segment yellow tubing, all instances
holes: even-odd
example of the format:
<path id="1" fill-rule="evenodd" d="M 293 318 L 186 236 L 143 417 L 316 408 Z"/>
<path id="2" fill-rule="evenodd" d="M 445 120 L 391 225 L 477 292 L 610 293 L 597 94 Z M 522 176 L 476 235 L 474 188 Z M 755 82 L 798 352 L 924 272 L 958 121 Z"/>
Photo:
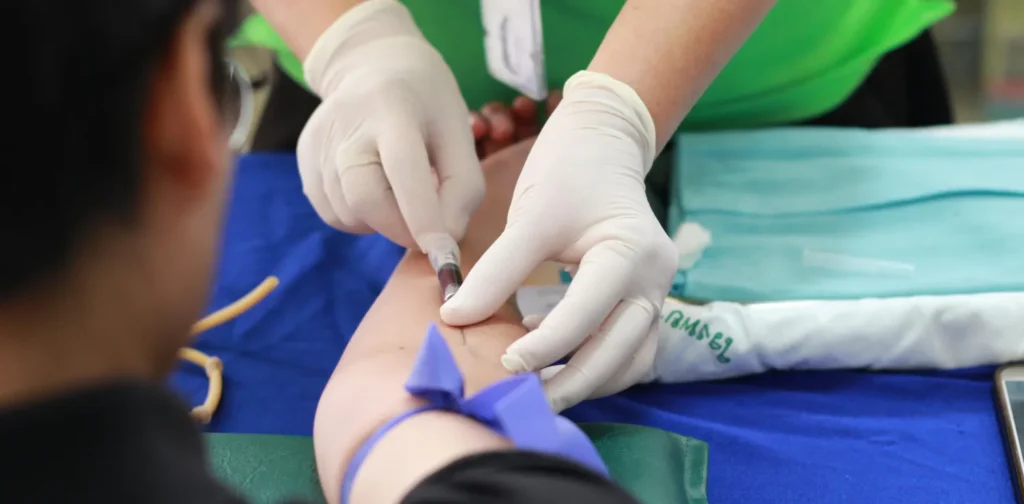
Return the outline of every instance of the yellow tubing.
<path id="1" fill-rule="evenodd" d="M 206 398 L 202 404 L 192 409 L 191 413 L 193 418 L 203 423 L 209 423 L 220 401 L 223 391 L 223 363 L 218 357 L 211 356 L 192 348 L 181 348 L 178 357 L 203 368 L 208 378 L 209 384 Z M 269 276 L 261 284 L 244 296 L 231 304 L 203 318 L 191 327 L 193 336 L 213 328 L 231 320 L 252 308 L 256 304 L 263 300 L 271 291 L 279 285 L 279 280 L 273 276 Z"/>
<path id="2" fill-rule="evenodd" d="M 213 328 L 231 320 L 248 310 L 267 296 L 272 290 L 278 286 L 279 280 L 273 276 L 269 276 L 255 288 L 247 294 L 233 303 L 208 315 L 193 325 L 192 330 L 193 336 Z"/>

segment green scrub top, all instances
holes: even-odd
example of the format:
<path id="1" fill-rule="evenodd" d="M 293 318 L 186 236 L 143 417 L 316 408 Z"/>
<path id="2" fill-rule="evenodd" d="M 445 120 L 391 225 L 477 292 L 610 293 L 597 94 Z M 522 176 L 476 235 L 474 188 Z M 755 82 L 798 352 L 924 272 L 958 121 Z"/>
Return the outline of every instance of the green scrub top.
<path id="1" fill-rule="evenodd" d="M 837 107 L 857 88 L 884 54 L 906 43 L 955 10 L 955 0 L 781 0 L 710 86 L 685 120 L 682 129 L 697 130 L 758 127 L 796 122 L 819 116 Z M 519 93 L 489 76 L 486 63 L 480 5 L 478 0 L 403 0 L 427 39 L 439 50 L 453 71 L 469 107 L 473 110 L 494 99 L 510 103 Z M 540 0 L 548 89 L 559 89 L 571 75 L 587 66 L 624 2 L 620 0 Z M 303 84 L 301 64 L 262 17 L 252 16 L 244 22 L 233 42 L 237 45 L 259 45 L 275 50 L 280 67 L 295 80 Z"/>

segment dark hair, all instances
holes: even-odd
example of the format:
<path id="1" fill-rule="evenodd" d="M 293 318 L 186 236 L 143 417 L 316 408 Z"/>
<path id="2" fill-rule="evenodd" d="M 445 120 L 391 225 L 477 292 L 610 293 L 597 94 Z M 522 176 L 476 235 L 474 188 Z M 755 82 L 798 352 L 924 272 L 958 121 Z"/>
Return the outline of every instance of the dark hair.
<path id="1" fill-rule="evenodd" d="M 30 0 L 3 2 L 5 54 L 0 63 L 4 65 L 5 106 L 0 117 L 11 128 L 0 143 L 0 153 L 7 156 L 0 188 L 0 301 L 8 300 L 61 272 L 77 251 L 80 243 L 99 221 L 130 222 L 136 208 L 143 160 L 141 126 L 154 70 L 165 55 L 172 37 L 189 12 L 199 1 L 221 1 L 225 18 L 210 35 L 212 88 L 219 95 L 228 83 L 222 64 L 225 41 L 239 9 L 233 0 Z"/>

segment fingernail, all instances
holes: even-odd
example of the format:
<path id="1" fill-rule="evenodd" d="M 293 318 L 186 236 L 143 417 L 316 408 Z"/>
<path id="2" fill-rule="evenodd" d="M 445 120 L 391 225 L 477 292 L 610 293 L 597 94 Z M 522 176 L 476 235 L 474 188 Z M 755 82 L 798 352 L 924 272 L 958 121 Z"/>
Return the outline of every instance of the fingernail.
<path id="1" fill-rule="evenodd" d="M 520 358 L 506 353 L 500 359 L 502 366 L 508 371 L 514 373 L 522 373 L 528 371 L 528 369 L 524 361 Z"/>

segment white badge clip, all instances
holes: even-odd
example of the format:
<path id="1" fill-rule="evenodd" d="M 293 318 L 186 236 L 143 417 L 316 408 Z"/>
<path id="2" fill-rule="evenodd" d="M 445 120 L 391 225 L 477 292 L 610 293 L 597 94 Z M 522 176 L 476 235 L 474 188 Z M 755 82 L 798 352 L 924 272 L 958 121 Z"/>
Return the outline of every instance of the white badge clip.
<path id="1" fill-rule="evenodd" d="M 542 26 L 540 16 L 540 0 L 481 0 L 481 8 L 483 24 L 485 31 L 485 48 L 489 72 L 496 79 L 512 87 L 534 100 L 541 100 L 546 98 L 548 92 L 544 62 Z"/>

